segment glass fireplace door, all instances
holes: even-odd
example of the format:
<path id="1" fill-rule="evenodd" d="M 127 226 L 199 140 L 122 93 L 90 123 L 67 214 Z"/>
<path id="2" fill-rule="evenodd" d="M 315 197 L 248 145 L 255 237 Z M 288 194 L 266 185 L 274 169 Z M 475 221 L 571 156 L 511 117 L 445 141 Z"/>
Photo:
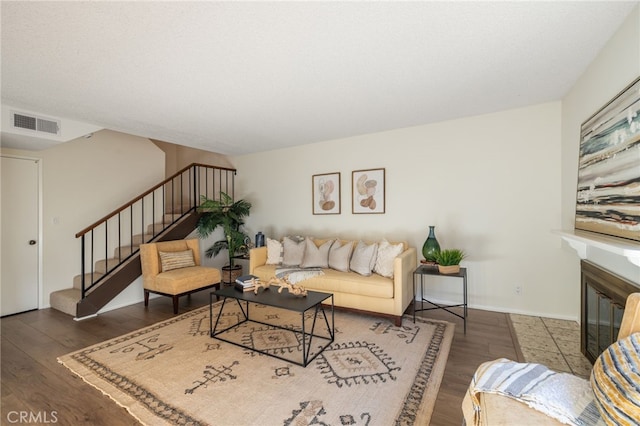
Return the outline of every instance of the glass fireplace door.
<path id="1" fill-rule="evenodd" d="M 582 298 L 581 327 L 582 331 L 581 346 L 582 353 L 593 363 L 600 354 L 617 339 L 622 320 L 626 298 L 629 294 L 639 289 L 627 281 L 586 261 L 582 261 Z"/>

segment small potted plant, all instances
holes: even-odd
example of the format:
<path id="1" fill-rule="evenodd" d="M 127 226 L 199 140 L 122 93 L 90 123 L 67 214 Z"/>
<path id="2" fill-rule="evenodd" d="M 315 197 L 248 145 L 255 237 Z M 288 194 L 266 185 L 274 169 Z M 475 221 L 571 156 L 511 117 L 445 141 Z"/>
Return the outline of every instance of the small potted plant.
<path id="1" fill-rule="evenodd" d="M 462 250 L 458 249 L 444 249 L 436 252 L 434 257 L 438 265 L 438 269 L 441 274 L 454 274 L 459 273 L 460 269 L 460 262 L 467 256 Z"/>
<path id="2" fill-rule="evenodd" d="M 234 256 L 246 253 L 247 249 L 246 241 L 250 238 L 241 228 L 244 223 L 244 218 L 248 216 L 252 204 L 244 200 L 234 201 L 232 197 L 221 191 L 219 200 L 213 200 L 203 196 L 198 210 L 202 213 L 197 225 L 197 230 L 199 238 L 206 238 L 221 225 L 224 235 L 224 239 L 217 241 L 205 251 L 205 255 L 210 258 L 217 255 L 225 248 L 228 252 L 228 265 L 222 267 L 222 282 L 233 283 L 242 273 L 242 265 L 235 265 Z"/>

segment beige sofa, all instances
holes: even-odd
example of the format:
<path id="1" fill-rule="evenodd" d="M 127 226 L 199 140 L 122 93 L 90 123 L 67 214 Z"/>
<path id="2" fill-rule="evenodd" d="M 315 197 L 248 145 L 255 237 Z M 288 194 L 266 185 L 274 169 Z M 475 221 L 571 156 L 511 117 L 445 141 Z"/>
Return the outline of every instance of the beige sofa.
<path id="1" fill-rule="evenodd" d="M 393 278 L 387 278 L 375 273 L 369 276 L 364 276 L 354 272 L 342 272 L 329 268 L 323 268 L 323 275 L 306 279 L 298 284 L 309 290 L 333 293 L 335 306 L 363 312 L 373 313 L 392 319 L 396 325 L 400 326 L 402 322 L 402 316 L 413 299 L 413 275 L 417 262 L 417 250 L 403 243 L 403 250 L 393 261 Z M 258 277 L 262 280 L 267 281 L 276 276 L 277 265 L 266 264 L 267 260 L 267 247 L 250 249 L 250 256 L 249 273 Z M 328 240 L 324 239 L 317 239 L 313 241 L 318 245 Z"/>

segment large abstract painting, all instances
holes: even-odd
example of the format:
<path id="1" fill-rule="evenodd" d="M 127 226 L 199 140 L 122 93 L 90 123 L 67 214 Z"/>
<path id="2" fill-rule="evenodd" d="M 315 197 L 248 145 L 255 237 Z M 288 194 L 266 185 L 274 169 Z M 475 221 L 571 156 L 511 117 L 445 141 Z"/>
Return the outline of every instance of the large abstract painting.
<path id="1" fill-rule="evenodd" d="M 581 126 L 576 213 L 575 228 L 633 240 L 640 241 L 640 78 L 638 78 Z"/>

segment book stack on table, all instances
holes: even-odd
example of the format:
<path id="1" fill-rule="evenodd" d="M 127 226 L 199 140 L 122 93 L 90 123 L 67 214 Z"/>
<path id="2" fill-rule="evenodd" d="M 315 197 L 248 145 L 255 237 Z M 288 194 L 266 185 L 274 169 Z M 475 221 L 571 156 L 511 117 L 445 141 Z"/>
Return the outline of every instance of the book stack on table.
<path id="1" fill-rule="evenodd" d="M 240 291 L 251 291 L 255 289 L 255 285 L 259 278 L 253 275 L 245 275 L 237 278 L 235 284 L 235 288 Z"/>

